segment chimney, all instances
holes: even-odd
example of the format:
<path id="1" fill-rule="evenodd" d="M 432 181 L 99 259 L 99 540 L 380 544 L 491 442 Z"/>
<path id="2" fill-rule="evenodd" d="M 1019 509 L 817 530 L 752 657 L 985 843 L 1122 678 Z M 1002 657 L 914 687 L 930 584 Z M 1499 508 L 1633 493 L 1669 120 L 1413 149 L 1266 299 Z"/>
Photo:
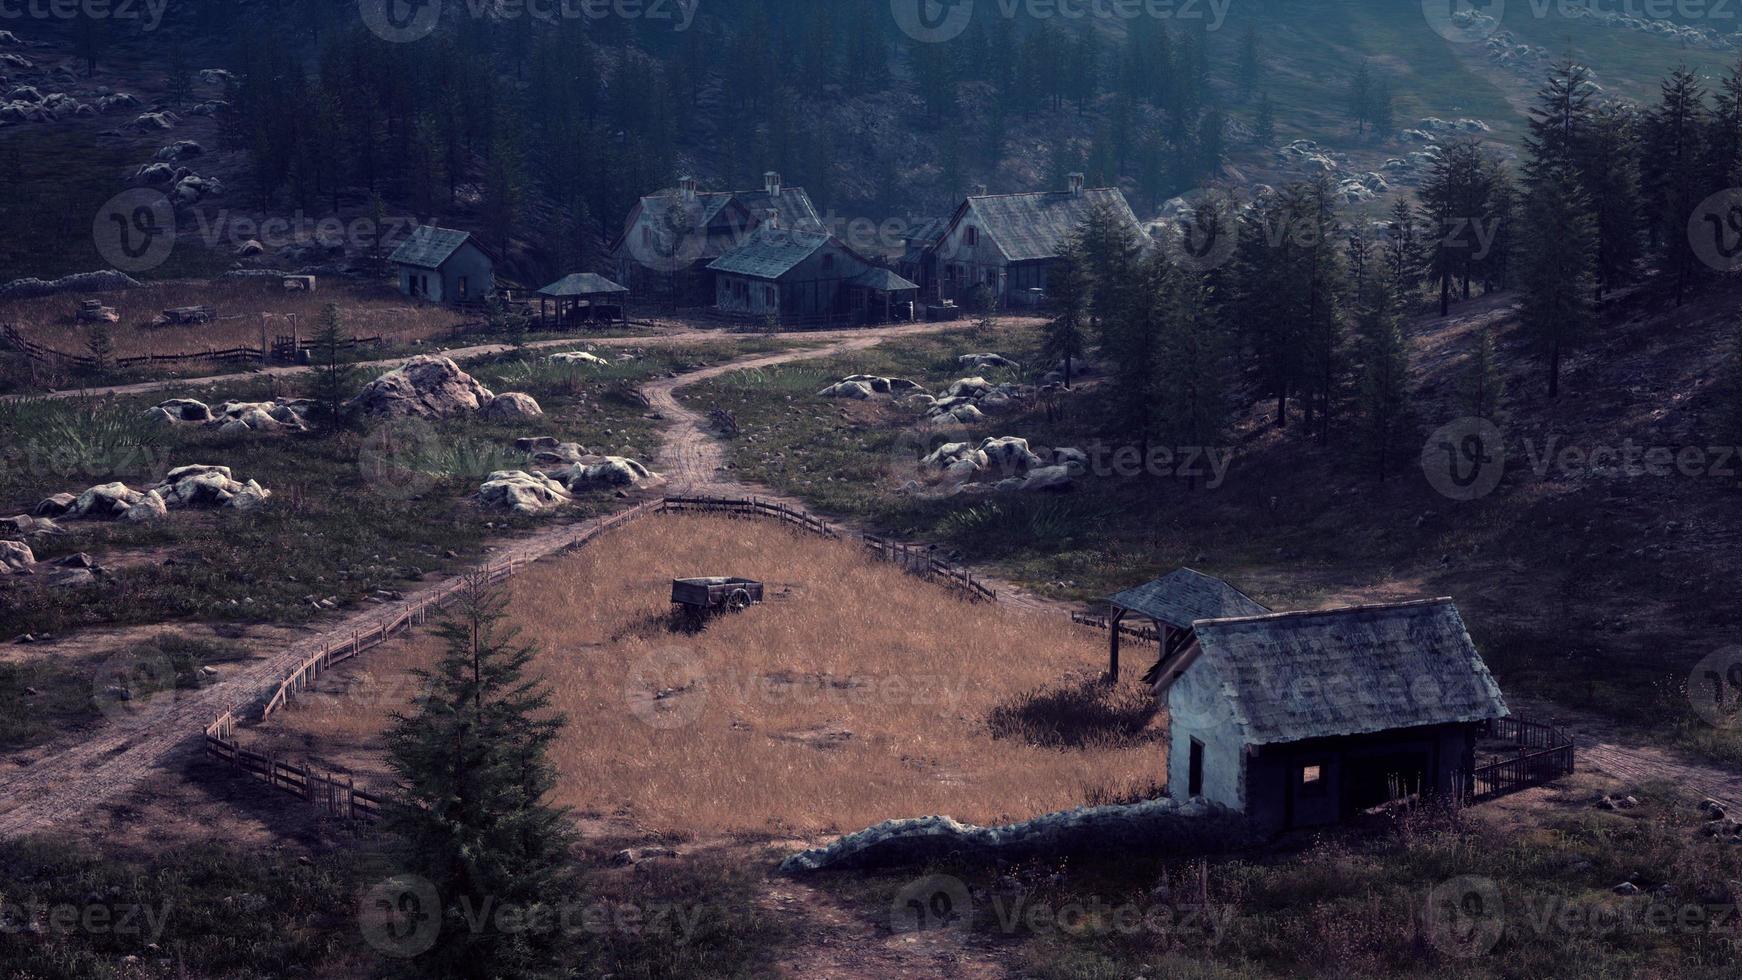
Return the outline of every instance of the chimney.
<path id="1" fill-rule="evenodd" d="M 765 184 L 765 189 L 768 195 L 773 198 L 779 198 L 782 188 L 782 179 L 780 173 L 773 171 L 769 171 L 764 174 Z"/>
<path id="2" fill-rule="evenodd" d="M 979 197 L 987 196 L 988 192 L 988 186 L 982 183 L 974 185 L 970 190 L 970 196 Z"/>
<path id="3" fill-rule="evenodd" d="M 698 183 L 695 177 L 686 175 L 679 179 L 679 187 L 681 195 L 685 200 L 693 200 L 697 197 L 698 191 Z"/>
<path id="4" fill-rule="evenodd" d="M 1083 193 L 1085 181 L 1085 175 L 1080 172 L 1076 172 L 1067 175 L 1068 189 L 1073 196 L 1079 196 Z"/>

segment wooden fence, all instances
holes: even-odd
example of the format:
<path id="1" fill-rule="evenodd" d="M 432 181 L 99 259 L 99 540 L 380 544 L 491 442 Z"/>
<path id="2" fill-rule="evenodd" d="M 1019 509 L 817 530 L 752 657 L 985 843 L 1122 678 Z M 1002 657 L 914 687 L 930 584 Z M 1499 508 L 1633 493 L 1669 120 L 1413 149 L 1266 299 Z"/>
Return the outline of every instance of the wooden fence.
<path id="1" fill-rule="evenodd" d="M 257 347 L 236 347 L 222 350 L 213 349 L 175 354 L 147 354 L 112 359 L 111 365 L 118 370 L 144 365 L 166 365 L 192 363 L 248 364 L 257 365 L 263 362 L 262 351 Z M 40 345 L 23 336 L 13 324 L 2 324 L 0 328 L 0 337 L 10 347 L 34 362 L 58 370 L 92 370 L 98 367 L 97 359 L 89 355 L 71 354 Z M 348 339 L 341 347 L 348 350 L 382 343 L 382 337 Z M 300 349 L 310 349 L 316 345 L 312 340 L 300 341 Z M 281 358 L 295 360 L 294 353 Z M 280 356 L 280 352 L 275 348 L 274 357 Z"/>
<path id="2" fill-rule="evenodd" d="M 356 786 L 351 778 L 323 773 L 243 748 L 234 736 L 236 713 L 230 710 L 206 727 L 204 734 L 205 756 L 267 783 L 271 788 L 299 797 L 339 818 L 355 821 L 375 821 L 379 816 L 387 797 Z M 264 700 L 260 721 L 287 706 L 297 693 L 310 687 L 328 670 L 430 619 L 432 613 L 452 604 L 468 583 L 460 577 L 355 629 L 348 639 L 324 641 L 320 651 L 297 665 Z M 753 498 L 669 497 L 645 502 L 584 528 L 550 555 L 582 547 L 600 536 L 653 513 L 701 513 L 768 518 L 823 536 L 840 539 L 841 535 L 831 524 L 809 513 L 781 503 Z M 925 555 L 916 549 L 867 534 L 860 536 L 867 547 L 880 558 L 902 565 L 907 571 L 964 592 L 969 599 L 994 601 L 997 593 L 974 579 L 971 573 Z M 509 560 L 480 569 L 487 583 L 505 581 L 523 567 L 545 556 Z"/>
<path id="3" fill-rule="evenodd" d="M 1159 644 L 1159 635 L 1155 627 L 1138 625 L 1122 622 L 1119 627 L 1121 636 L 1131 638 L 1143 643 Z M 1073 623 L 1106 632 L 1109 627 L 1109 616 L 1073 611 L 1070 616 Z"/>
<path id="4" fill-rule="evenodd" d="M 1545 784 L 1575 771 L 1575 745 L 1571 737 L 1553 725 L 1512 717 L 1488 721 L 1486 733 L 1489 738 L 1514 742 L 1517 754 L 1513 757 L 1499 760 L 1474 768 L 1471 797 L 1475 800 L 1491 799 L 1534 786 Z"/>

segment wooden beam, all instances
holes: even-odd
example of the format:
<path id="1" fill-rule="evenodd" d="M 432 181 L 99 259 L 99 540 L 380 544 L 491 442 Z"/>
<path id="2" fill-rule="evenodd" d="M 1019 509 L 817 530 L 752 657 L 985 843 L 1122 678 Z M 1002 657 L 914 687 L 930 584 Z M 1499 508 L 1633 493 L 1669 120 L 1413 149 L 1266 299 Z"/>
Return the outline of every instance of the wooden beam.
<path id="1" fill-rule="evenodd" d="M 1127 614 L 1127 610 L 1120 608 L 1116 608 L 1109 625 L 1110 648 L 1109 652 L 1110 656 L 1108 678 L 1110 684 L 1116 684 L 1119 676 L 1120 631 L 1122 621 Z"/>

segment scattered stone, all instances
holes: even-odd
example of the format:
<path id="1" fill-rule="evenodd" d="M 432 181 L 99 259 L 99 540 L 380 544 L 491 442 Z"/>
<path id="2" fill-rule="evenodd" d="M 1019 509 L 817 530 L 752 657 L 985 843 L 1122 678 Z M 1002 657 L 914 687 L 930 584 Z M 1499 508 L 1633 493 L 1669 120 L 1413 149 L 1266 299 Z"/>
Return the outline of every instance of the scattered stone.
<path id="1" fill-rule="evenodd" d="M 238 246 L 235 253 L 238 258 L 247 258 L 259 256 L 265 252 L 265 248 L 263 244 L 257 240 L 250 239 Z"/>
<path id="2" fill-rule="evenodd" d="M 643 847 L 641 848 L 629 848 L 616 852 L 611 859 L 612 864 L 620 866 L 630 866 L 639 864 L 650 860 L 662 858 L 674 858 L 678 856 L 677 852 L 673 849 L 661 847 Z"/>
<path id="3" fill-rule="evenodd" d="M 78 498 L 69 493 L 62 493 L 46 498 L 37 504 L 33 511 L 33 516 L 53 518 L 63 516 L 70 511 L 76 504 Z"/>
<path id="4" fill-rule="evenodd" d="M 509 421 L 542 417 L 544 413 L 538 402 L 531 395 L 515 392 L 498 394 L 483 407 L 482 414 L 485 418 L 501 421 Z"/>
<path id="5" fill-rule="evenodd" d="M 562 482 L 571 492 L 592 489 L 637 486 L 658 478 L 656 474 L 637 460 L 616 456 L 607 456 L 596 462 L 588 463 L 577 463 L 551 475 Z"/>
<path id="6" fill-rule="evenodd" d="M 596 366 L 606 366 L 609 362 L 589 352 L 579 351 L 577 352 L 564 352 L 551 354 L 548 359 L 553 362 L 568 364 L 578 364 Z"/>
<path id="7" fill-rule="evenodd" d="M 448 357 L 425 355 L 414 358 L 401 367 L 385 374 L 368 384 L 349 404 L 350 408 L 366 416 L 391 419 L 413 417 L 442 418 L 478 411 L 495 398 L 492 392 L 463 371 Z"/>
<path id="8" fill-rule="evenodd" d="M 159 149 L 155 155 L 156 161 L 169 162 L 174 162 L 198 157 L 204 155 L 204 149 L 199 143 L 189 140 L 180 140 Z"/>
<path id="9" fill-rule="evenodd" d="M 116 270 L 105 270 L 97 272 L 80 273 L 49 281 L 32 278 L 13 280 L 0 287 L 0 300 L 13 300 L 33 298 L 67 292 L 96 293 L 141 287 L 141 283 Z"/>
<path id="10" fill-rule="evenodd" d="M 66 518 L 119 518 L 145 495 L 141 492 L 130 489 L 119 481 L 93 487 L 85 491 L 65 513 Z"/>
<path id="11" fill-rule="evenodd" d="M 168 517 L 168 508 L 160 492 L 154 489 L 145 494 L 121 516 L 123 521 L 138 523 L 160 520 Z"/>
<path id="12" fill-rule="evenodd" d="M 1724 806 L 1716 800 L 1711 798 L 1706 798 L 1699 804 L 1699 808 L 1704 815 L 1713 820 L 1725 820 L 1728 815 Z"/>
<path id="13" fill-rule="evenodd" d="M 962 355 L 958 359 L 958 364 L 962 369 L 971 370 L 998 368 L 1020 371 L 1021 367 L 1019 363 L 996 353 L 977 353 Z"/>
<path id="14" fill-rule="evenodd" d="M 552 512 L 571 502 L 573 498 L 569 491 L 556 480 L 543 474 L 518 471 L 495 471 L 480 488 L 477 500 L 484 507 L 511 511 L 528 515 L 539 515 Z"/>
<path id="15" fill-rule="evenodd" d="M 9 573 L 23 572 L 33 568 L 37 562 L 30 547 L 21 541 L 0 540 L 0 567 Z"/>
<path id="16" fill-rule="evenodd" d="M 830 398 L 845 398 L 853 400 L 869 400 L 872 396 L 873 390 L 869 384 L 859 381 L 842 381 L 828 387 L 818 393 L 819 397 Z"/>

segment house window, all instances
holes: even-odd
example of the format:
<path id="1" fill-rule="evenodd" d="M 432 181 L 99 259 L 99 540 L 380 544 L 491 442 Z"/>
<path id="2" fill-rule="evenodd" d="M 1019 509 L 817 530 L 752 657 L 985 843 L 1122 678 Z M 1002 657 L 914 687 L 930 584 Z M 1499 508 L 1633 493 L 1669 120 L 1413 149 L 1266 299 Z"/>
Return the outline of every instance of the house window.
<path id="1" fill-rule="evenodd" d="M 1188 797 L 1198 797 L 1203 794 L 1204 772 L 1204 744 L 1193 737 L 1190 741 L 1188 783 Z"/>
<path id="2" fill-rule="evenodd" d="M 1323 796 L 1327 790 L 1324 768 L 1322 764 L 1301 765 L 1298 783 L 1300 796 Z"/>
<path id="3" fill-rule="evenodd" d="M 458 277 L 457 290 L 458 299 L 465 300 L 468 296 L 468 278 L 464 276 Z"/>
<path id="4" fill-rule="evenodd" d="M 772 307 L 777 304 L 777 299 L 776 288 L 772 286 L 764 286 L 764 301 L 767 306 Z"/>
<path id="5" fill-rule="evenodd" d="M 972 226 L 965 227 L 964 237 L 966 245 L 970 247 L 976 247 L 978 243 L 978 231 L 976 227 Z"/>

